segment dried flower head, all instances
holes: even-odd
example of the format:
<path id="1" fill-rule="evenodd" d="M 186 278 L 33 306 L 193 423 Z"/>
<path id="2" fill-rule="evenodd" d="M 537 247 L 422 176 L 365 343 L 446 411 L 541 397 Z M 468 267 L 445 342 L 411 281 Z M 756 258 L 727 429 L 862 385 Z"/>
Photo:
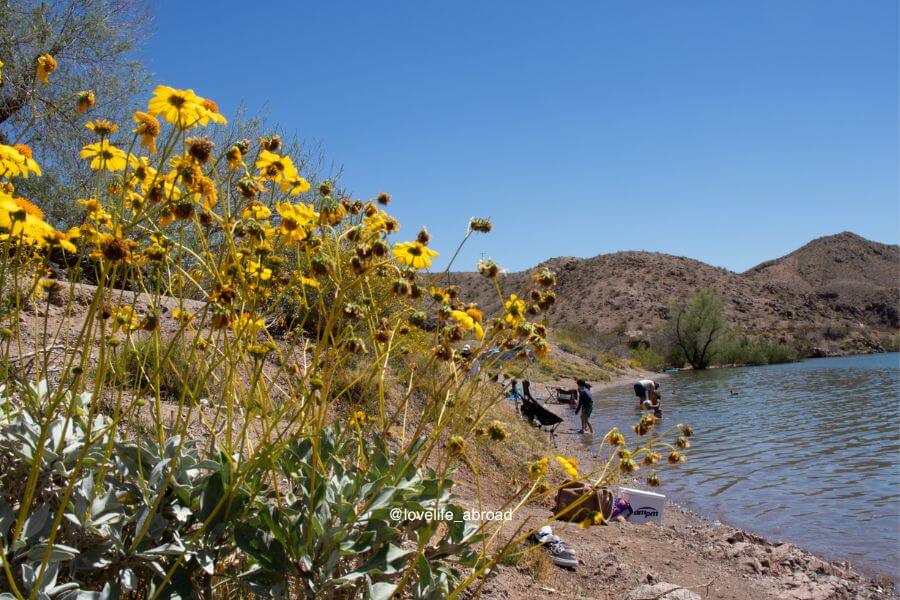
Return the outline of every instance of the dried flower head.
<path id="1" fill-rule="evenodd" d="M 477 269 L 482 276 L 491 279 L 496 278 L 500 270 L 498 265 L 491 259 L 486 260 L 482 259 L 477 263 Z"/>
<path id="2" fill-rule="evenodd" d="M 625 438 L 617 428 L 614 428 L 610 431 L 609 431 L 606 437 L 607 443 L 611 446 L 624 446 L 625 442 Z"/>
<path id="3" fill-rule="evenodd" d="M 487 433 L 491 440 L 499 442 L 504 440 L 509 436 L 503 423 L 496 421 L 492 421 L 487 428 Z"/>
<path id="4" fill-rule="evenodd" d="M 463 453 L 465 448 L 466 443 L 464 438 L 458 435 L 452 435 L 448 440 L 446 446 L 449 452 L 454 455 L 459 455 Z"/>
<path id="5" fill-rule="evenodd" d="M 214 147 L 214 142 L 208 138 L 204 137 L 194 137 L 186 139 L 185 142 L 188 148 L 188 154 L 198 162 L 202 164 L 206 163 L 212 154 Z"/>
<path id="6" fill-rule="evenodd" d="M 492 229 L 492 223 L 489 219 L 477 218 L 472 218 L 470 221 L 470 230 L 483 233 L 489 233 Z"/>

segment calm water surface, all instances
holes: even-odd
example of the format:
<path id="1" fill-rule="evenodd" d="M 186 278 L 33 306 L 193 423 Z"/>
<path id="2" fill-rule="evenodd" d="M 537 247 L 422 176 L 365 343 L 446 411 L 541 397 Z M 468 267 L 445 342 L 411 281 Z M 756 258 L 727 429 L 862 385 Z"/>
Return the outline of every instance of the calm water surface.
<path id="1" fill-rule="evenodd" d="M 772 538 L 796 543 L 826 557 L 849 560 L 862 568 L 900 578 L 900 354 L 885 354 L 810 360 L 795 364 L 679 373 L 660 381 L 666 425 L 684 422 L 695 427 L 687 462 L 678 467 L 660 469 L 664 494 L 699 513 Z M 637 401 L 630 384 L 596 391 L 593 421 L 598 433 L 618 424 L 628 436 L 623 425 L 636 423 Z"/>

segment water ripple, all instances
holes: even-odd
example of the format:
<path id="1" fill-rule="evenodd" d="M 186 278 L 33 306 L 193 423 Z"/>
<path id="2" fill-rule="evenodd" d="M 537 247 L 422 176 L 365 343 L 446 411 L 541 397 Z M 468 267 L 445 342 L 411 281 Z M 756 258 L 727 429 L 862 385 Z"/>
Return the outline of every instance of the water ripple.
<path id="1" fill-rule="evenodd" d="M 706 514 L 766 535 L 792 541 L 832 558 L 850 558 L 888 575 L 900 572 L 900 370 L 900 354 L 812 360 L 789 365 L 680 373 L 663 381 L 665 424 L 690 423 L 696 432 L 688 462 L 673 470 L 660 468 L 664 492 Z M 631 384 L 596 391 L 594 425 L 599 433 L 617 425 L 623 431 L 638 418 Z"/>

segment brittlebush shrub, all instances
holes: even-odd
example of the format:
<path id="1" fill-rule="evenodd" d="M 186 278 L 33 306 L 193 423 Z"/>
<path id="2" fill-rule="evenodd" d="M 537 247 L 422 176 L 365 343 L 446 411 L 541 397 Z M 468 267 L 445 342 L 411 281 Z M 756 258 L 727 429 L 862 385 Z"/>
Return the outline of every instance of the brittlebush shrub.
<path id="1" fill-rule="evenodd" d="M 214 103 L 190 91 L 159 86 L 131 123 L 87 122 L 96 139 L 79 151 L 93 171 L 84 197 L 70 199 L 82 225 L 59 232 L 44 220 L 39 200 L 17 196 L 15 181 L 42 174 L 27 145 L 0 145 L 0 287 L 8 296 L 0 314 L 0 373 L 5 374 L 0 402 L 0 458 L 7 467 L 0 474 L 0 591 L 15 597 L 74 597 L 82 592 L 134 597 L 386 597 L 394 594 L 434 597 L 454 596 L 483 577 L 527 532 L 498 544 L 503 523 L 465 523 L 451 497 L 453 468 L 474 464 L 475 435 L 487 431 L 493 443 L 503 443 L 507 430 L 489 416 L 502 391 L 491 380 L 500 365 L 547 353 L 546 328 L 528 320 L 552 304 L 553 273 L 539 272 L 531 291 L 501 299 L 502 311 L 491 321 L 453 289 L 434 288 L 419 278 L 437 255 L 425 230 L 409 241 L 392 241 L 400 225 L 385 210 L 389 195 L 366 201 L 339 196 L 332 181 L 311 186 L 274 135 L 217 147 L 207 132 L 227 122 Z M 665 445 L 653 434 L 633 455 L 617 439 L 596 471 L 565 462 L 568 475 L 604 484 L 637 469 L 633 459 Z M 544 470 L 522 466 L 526 482 L 495 508 L 515 508 L 538 495 L 553 494 L 543 483 Z M 424 521 L 392 510 L 446 509 L 455 519 Z M 489 221 L 474 219 L 465 238 L 490 229 Z M 485 275 L 494 278 L 498 269 L 485 265 Z"/>

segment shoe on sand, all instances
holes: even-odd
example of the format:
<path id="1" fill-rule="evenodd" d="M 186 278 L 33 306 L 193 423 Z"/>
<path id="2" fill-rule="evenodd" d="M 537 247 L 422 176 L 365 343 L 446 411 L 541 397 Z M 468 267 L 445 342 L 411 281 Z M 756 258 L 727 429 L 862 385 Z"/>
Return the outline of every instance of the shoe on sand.
<path id="1" fill-rule="evenodd" d="M 575 550 L 565 543 L 557 536 L 553 534 L 550 526 L 544 526 L 528 538 L 535 544 L 543 545 L 548 551 L 552 562 L 557 565 L 563 567 L 573 569 L 577 567 L 578 562 L 575 556 Z"/>

